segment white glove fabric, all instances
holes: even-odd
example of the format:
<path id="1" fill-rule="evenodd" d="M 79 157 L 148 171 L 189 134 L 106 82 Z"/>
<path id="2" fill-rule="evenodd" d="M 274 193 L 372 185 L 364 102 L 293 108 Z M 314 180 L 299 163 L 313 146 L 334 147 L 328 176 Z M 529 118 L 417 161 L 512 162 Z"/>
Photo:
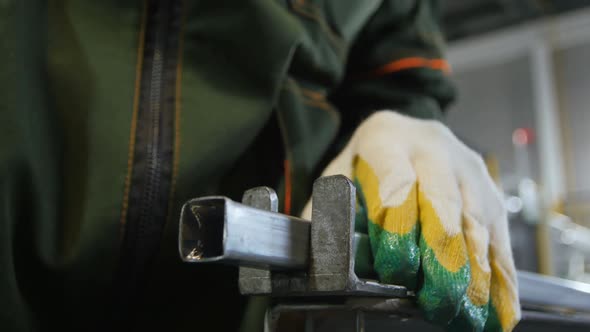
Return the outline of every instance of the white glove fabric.
<path id="1" fill-rule="evenodd" d="M 379 111 L 367 118 L 357 129 L 344 149 L 323 172 L 323 176 L 342 174 L 355 181 L 358 191 L 360 211 L 364 213 L 356 218 L 366 218 L 374 261 L 374 268 L 381 282 L 401 284 L 417 291 L 418 302 L 428 319 L 456 330 L 511 331 L 521 317 L 517 289 L 516 273 L 511 250 L 506 213 L 501 194 L 492 180 L 481 157 L 456 138 L 448 128 L 438 121 L 411 118 L 392 111 Z M 303 214 L 303 218 L 310 218 L 312 203 L 308 203 Z"/>

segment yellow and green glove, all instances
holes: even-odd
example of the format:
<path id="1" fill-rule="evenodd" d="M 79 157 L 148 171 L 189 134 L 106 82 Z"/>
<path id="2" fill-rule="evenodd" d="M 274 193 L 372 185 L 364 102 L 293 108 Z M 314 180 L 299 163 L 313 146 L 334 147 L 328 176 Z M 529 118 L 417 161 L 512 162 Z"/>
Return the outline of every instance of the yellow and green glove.
<path id="1" fill-rule="evenodd" d="M 520 319 L 520 310 L 515 269 L 511 251 L 506 212 L 500 194 L 488 173 L 481 157 L 458 140 L 447 127 L 436 121 L 415 119 L 390 111 L 382 111 L 374 114 L 360 125 L 343 151 L 329 165 L 322 175 L 342 174 L 354 180 L 357 187 L 358 207 L 357 224 L 367 224 L 374 262 L 374 269 L 382 283 L 403 285 L 417 292 L 417 299 L 427 319 L 454 331 L 511 331 Z M 308 203 L 304 216 L 311 210 Z"/>

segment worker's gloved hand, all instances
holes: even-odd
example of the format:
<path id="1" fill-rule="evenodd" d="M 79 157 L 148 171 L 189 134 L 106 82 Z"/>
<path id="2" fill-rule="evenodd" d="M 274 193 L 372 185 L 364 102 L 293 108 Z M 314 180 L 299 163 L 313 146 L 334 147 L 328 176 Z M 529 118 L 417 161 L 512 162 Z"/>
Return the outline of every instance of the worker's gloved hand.
<path id="1" fill-rule="evenodd" d="M 343 151 L 326 169 L 322 175 L 344 174 L 355 181 L 358 201 L 357 224 L 367 222 L 374 261 L 374 267 L 380 282 L 403 285 L 417 292 L 418 302 L 428 319 L 456 331 L 511 331 L 520 318 L 520 310 L 515 269 L 511 251 L 506 214 L 500 194 L 490 177 L 481 157 L 458 140 L 449 129 L 439 122 L 410 118 L 391 111 L 381 111 L 372 115 L 360 125 Z"/>

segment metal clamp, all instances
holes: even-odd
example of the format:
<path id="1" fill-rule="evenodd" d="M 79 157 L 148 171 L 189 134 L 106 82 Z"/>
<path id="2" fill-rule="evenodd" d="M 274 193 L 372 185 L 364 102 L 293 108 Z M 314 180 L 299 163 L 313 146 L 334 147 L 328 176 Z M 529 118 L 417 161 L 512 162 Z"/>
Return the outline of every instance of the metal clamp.
<path id="1" fill-rule="evenodd" d="M 277 213 L 277 199 L 274 191 L 266 187 L 253 188 L 244 194 L 242 205 L 223 197 L 208 197 L 191 200 L 182 208 L 179 241 L 179 249 L 183 260 L 187 262 L 207 262 L 214 261 L 240 265 L 239 287 L 242 294 L 283 296 L 304 295 L 348 295 L 406 297 L 412 294 L 403 286 L 381 284 L 373 280 L 359 278 L 355 272 L 355 255 L 358 250 L 368 251 L 368 241 L 365 235 L 355 234 L 354 229 L 356 190 L 352 182 L 343 175 L 319 178 L 313 185 L 313 205 L 311 222 Z"/>
<path id="2" fill-rule="evenodd" d="M 354 258 L 371 256 L 367 235 L 354 232 L 356 193 L 354 185 L 345 176 L 331 176 L 317 179 L 313 188 L 312 222 L 277 213 L 278 201 L 275 191 L 266 187 L 258 187 L 245 192 L 242 205 L 222 196 L 207 197 L 190 200 L 183 206 L 179 236 L 179 249 L 181 257 L 185 262 L 194 263 L 215 262 L 240 265 L 239 284 L 241 293 L 246 295 L 305 296 L 341 295 L 350 296 L 379 296 L 391 298 L 409 297 L 412 293 L 402 286 L 381 284 L 371 279 L 371 275 L 359 273 L 371 270 L 368 262 Z M 520 300 L 525 308 L 553 310 L 557 307 L 583 312 L 590 312 L 590 287 L 585 284 L 518 271 Z"/>

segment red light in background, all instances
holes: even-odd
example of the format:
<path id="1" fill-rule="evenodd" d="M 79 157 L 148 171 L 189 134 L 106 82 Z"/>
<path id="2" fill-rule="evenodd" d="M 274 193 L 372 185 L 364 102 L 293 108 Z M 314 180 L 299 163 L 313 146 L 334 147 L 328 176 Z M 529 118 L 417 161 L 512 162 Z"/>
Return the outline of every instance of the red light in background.
<path id="1" fill-rule="evenodd" d="M 512 139 L 514 145 L 519 146 L 524 146 L 528 145 L 532 143 L 534 139 L 534 133 L 532 129 L 530 128 L 518 128 L 513 132 Z"/>

